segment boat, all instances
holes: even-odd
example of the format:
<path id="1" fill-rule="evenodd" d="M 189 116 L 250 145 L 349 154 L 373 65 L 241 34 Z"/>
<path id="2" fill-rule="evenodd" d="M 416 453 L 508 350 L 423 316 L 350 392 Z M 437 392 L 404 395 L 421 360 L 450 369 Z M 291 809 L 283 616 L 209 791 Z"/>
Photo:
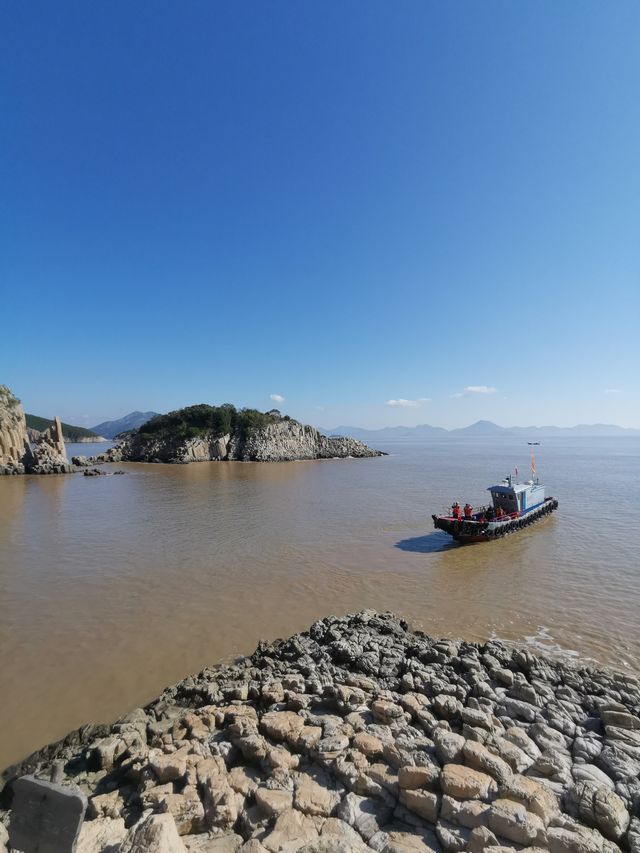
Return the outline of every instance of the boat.
<path id="1" fill-rule="evenodd" d="M 540 442 L 526 442 L 531 446 L 539 446 L 540 444 Z"/>
<path id="2" fill-rule="evenodd" d="M 535 476 L 535 461 L 532 453 L 532 479 L 523 483 L 517 482 L 517 475 L 509 475 L 498 484 L 488 487 L 492 499 L 492 503 L 473 512 L 471 507 L 464 507 L 467 512 L 463 515 L 457 503 L 453 505 L 451 515 L 432 515 L 434 527 L 447 533 L 460 543 L 469 543 L 491 541 L 523 529 L 538 521 L 557 509 L 558 501 L 552 497 L 545 497 L 544 487 Z"/>

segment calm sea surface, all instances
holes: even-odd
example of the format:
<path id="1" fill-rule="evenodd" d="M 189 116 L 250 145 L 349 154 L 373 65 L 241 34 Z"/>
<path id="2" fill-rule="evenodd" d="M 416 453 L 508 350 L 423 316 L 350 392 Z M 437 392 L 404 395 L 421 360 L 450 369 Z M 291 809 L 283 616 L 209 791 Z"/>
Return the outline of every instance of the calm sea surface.
<path id="1" fill-rule="evenodd" d="M 616 666 L 640 670 L 640 439 L 596 439 L 546 439 L 537 450 L 538 472 L 561 506 L 556 513 L 523 532 L 494 543 L 459 547 L 433 528 L 430 515 L 456 500 L 478 504 L 486 500 L 484 488 L 518 466 L 522 475 L 528 469 L 529 449 L 521 439 L 382 444 L 391 456 L 377 459 L 268 464 L 204 463 L 181 466 L 123 464 L 127 475 L 89 478 L 82 476 L 0 477 L 0 768 L 87 721 L 108 721 L 154 697 L 166 685 L 219 660 L 252 651 L 258 639 L 289 635 L 325 615 L 369 607 L 396 611 L 430 634 L 479 640 L 493 636 L 531 643 L 557 653 L 579 653 Z M 87 445 L 68 447 L 69 453 L 91 453 Z"/>

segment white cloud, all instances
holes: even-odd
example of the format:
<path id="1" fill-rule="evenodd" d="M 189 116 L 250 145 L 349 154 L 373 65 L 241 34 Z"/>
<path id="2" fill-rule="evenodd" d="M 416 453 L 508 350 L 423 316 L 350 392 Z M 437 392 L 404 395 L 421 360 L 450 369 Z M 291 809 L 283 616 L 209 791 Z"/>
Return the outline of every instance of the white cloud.
<path id="1" fill-rule="evenodd" d="M 480 385 L 478 386 L 467 386 L 464 390 L 464 392 L 469 393 L 490 394 L 498 392 L 496 388 L 484 385 Z"/>
<path id="2" fill-rule="evenodd" d="M 492 394 L 497 393 L 497 389 L 494 387 L 483 385 L 479 385 L 477 386 L 468 386 L 464 388 L 462 392 L 458 392 L 451 395 L 451 398 L 458 399 L 465 397 L 472 394 Z"/>
<path id="3" fill-rule="evenodd" d="M 623 393 L 621 389 L 612 388 L 610 389 L 605 389 L 604 393 L 607 394 L 619 394 Z"/>
<path id="4" fill-rule="evenodd" d="M 270 399 L 275 402 L 277 403 L 281 403 L 285 401 L 285 397 L 279 394 L 270 394 Z"/>
<path id="5" fill-rule="evenodd" d="M 431 398 L 424 397 L 413 400 L 401 398 L 386 400 L 386 406 L 409 408 L 417 408 L 430 401 Z"/>

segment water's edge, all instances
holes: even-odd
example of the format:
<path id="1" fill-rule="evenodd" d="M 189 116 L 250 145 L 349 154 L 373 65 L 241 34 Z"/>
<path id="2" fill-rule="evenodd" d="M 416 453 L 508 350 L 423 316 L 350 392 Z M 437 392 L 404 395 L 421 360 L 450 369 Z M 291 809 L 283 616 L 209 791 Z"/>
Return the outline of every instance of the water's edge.
<path id="1" fill-rule="evenodd" d="M 441 840 L 445 826 L 464 827 L 466 809 L 486 812 L 484 843 L 561 844 L 571 850 L 588 841 L 602 846 L 616 840 L 624 851 L 638 835 L 640 823 L 631 817 L 640 786 L 636 766 L 625 746 L 640 726 L 640 679 L 577 662 L 560 662 L 492 640 L 484 644 L 432 639 L 393 614 L 367 611 L 315 621 L 307 632 L 259 646 L 253 654 L 229 665 L 209 668 L 170 687 L 147 706 L 128 713 L 111 726 L 85 726 L 4 772 L 3 821 L 9 821 L 12 781 L 26 772 L 76 785 L 90 800 L 80 845 L 97 833 L 109 833 L 110 842 L 139 840 L 152 832 L 168 831 L 196 839 L 211 831 L 228 836 L 236 847 L 258 841 L 268 850 L 279 850 L 286 832 L 294 839 L 324 837 L 329 845 L 343 839 L 351 850 L 380 849 L 392 841 Z M 599 806 L 589 813 L 587 800 L 597 789 Z"/>

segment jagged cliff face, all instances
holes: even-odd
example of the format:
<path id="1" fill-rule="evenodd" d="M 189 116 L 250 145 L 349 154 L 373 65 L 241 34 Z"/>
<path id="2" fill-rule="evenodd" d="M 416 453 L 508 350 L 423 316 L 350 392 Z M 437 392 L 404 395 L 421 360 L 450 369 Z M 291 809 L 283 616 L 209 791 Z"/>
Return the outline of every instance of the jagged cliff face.
<path id="1" fill-rule="evenodd" d="M 30 450 L 25 461 L 27 472 L 38 474 L 67 473 L 73 470 L 66 456 L 66 451 L 61 423 L 59 418 L 55 417 L 52 426 L 40 433 L 34 445 Z"/>
<path id="2" fill-rule="evenodd" d="M 126 437 L 121 444 L 96 458 L 97 461 L 133 461 L 183 463 L 198 461 L 227 460 L 248 461 L 266 461 L 270 462 L 353 457 L 372 457 L 385 455 L 354 439 L 346 438 L 326 438 L 314 428 L 289 420 L 284 420 L 254 431 L 247 436 L 237 434 L 218 436 L 212 434 L 202 437 L 186 439 L 178 437 L 162 438 L 137 433 Z"/>
<path id="3" fill-rule="evenodd" d="M 241 454 L 237 458 L 247 461 L 288 461 L 306 459 L 360 457 L 371 457 L 383 455 L 378 451 L 373 450 L 361 442 L 351 438 L 328 438 L 318 432 L 315 428 L 290 421 L 284 421 L 279 423 L 271 424 L 247 438 L 239 449 Z"/>
<path id="4" fill-rule="evenodd" d="M 220 460 L 229 458 L 228 449 L 232 437 L 228 435 L 219 437 L 211 435 L 204 437 L 185 439 L 181 437 L 168 438 L 164 437 L 133 434 L 124 438 L 120 444 L 100 456 L 112 457 L 116 461 L 133 461 L 179 463 L 202 461 Z"/>
<path id="5" fill-rule="evenodd" d="M 6 386 L 0 384 L 0 474 L 17 474 L 32 473 L 36 474 L 67 473 L 73 470 L 67 458 L 60 419 L 56 417 L 52 426 L 38 435 L 32 448 L 29 443 L 30 439 L 26 425 L 25 413 L 19 401 Z"/>
<path id="6" fill-rule="evenodd" d="M 16 474 L 25 472 L 24 460 L 29 448 L 25 415 L 19 400 L 15 397 L 7 386 L 0 385 L 0 474 Z"/>

